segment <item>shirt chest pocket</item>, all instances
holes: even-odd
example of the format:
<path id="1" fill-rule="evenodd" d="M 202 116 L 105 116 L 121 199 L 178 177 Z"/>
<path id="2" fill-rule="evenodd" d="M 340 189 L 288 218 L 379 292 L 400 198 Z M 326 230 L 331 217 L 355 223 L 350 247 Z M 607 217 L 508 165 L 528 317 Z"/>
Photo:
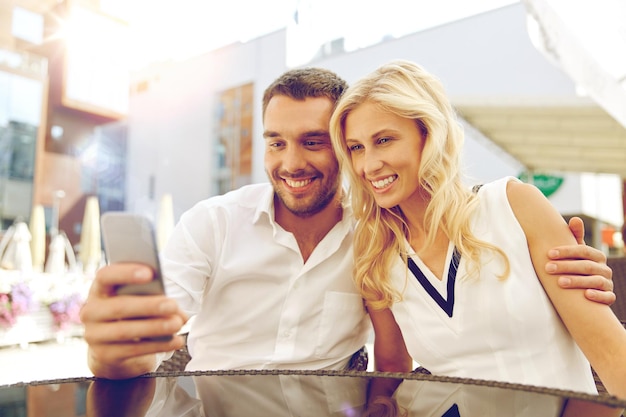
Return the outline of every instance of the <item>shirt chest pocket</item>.
<path id="1" fill-rule="evenodd" d="M 322 314 L 315 355 L 321 358 L 345 356 L 351 354 L 350 350 L 353 349 L 357 350 L 360 346 L 356 347 L 355 343 L 360 342 L 366 329 L 368 319 L 360 296 L 354 293 L 336 292 L 328 291 L 325 295 Z"/>

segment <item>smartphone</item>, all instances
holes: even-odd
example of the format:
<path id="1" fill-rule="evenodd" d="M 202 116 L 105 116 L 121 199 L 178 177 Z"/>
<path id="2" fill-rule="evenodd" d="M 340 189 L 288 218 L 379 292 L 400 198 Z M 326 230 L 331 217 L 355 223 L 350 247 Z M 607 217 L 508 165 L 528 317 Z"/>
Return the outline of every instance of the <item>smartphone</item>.
<path id="1" fill-rule="evenodd" d="M 165 294 L 160 265 L 153 226 L 149 219 L 143 216 L 126 212 L 105 212 L 101 218 L 101 228 L 105 254 L 108 263 L 128 262 L 141 263 L 149 266 L 154 271 L 153 280 L 144 284 L 134 284 L 122 285 L 116 288 L 116 294 L 121 295 L 125 294 L 136 295 L 146 295 Z M 167 341 L 172 339 L 173 335 L 166 335 L 143 339 L 151 341 Z"/>
<path id="2" fill-rule="evenodd" d="M 147 295 L 165 294 L 164 288 L 153 226 L 150 220 L 143 216 L 126 212 L 105 212 L 101 218 L 101 228 L 105 255 L 108 263 L 130 262 L 146 264 L 154 271 L 154 277 L 151 282 L 143 284 L 120 285 L 116 290 L 116 294 Z"/>

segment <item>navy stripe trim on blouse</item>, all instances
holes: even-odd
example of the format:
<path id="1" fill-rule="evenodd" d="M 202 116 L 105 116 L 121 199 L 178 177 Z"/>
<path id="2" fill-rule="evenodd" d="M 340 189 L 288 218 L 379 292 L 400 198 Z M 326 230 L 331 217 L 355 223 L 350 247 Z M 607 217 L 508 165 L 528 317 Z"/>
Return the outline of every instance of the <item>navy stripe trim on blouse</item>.
<path id="1" fill-rule="evenodd" d="M 460 417 L 460 414 L 459 409 L 457 404 L 455 403 L 441 416 L 444 417 Z"/>
<path id="2" fill-rule="evenodd" d="M 455 247 L 448 271 L 447 292 L 447 299 L 444 299 L 428 280 L 420 269 L 410 257 L 408 259 L 408 267 L 418 281 L 431 297 L 446 313 L 449 317 L 453 317 L 453 312 L 455 296 L 454 292 L 455 288 L 455 280 L 461 256 L 456 247 Z"/>

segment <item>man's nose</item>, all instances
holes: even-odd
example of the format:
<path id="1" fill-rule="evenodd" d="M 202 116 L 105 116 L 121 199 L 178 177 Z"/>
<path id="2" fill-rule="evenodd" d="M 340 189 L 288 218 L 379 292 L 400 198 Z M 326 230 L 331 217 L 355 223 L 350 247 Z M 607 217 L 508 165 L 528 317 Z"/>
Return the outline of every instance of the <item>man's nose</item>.
<path id="1" fill-rule="evenodd" d="M 283 169 L 290 173 L 294 173 L 304 169 L 307 164 L 304 151 L 296 147 L 288 147 L 283 154 L 283 159 L 282 163 Z"/>

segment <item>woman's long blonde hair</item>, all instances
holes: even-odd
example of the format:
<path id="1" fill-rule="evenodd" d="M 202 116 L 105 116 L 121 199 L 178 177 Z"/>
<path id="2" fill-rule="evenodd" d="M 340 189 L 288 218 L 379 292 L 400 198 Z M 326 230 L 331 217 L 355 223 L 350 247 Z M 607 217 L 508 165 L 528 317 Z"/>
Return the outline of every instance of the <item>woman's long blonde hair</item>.
<path id="1" fill-rule="evenodd" d="M 438 228 L 452 241 L 464 259 L 472 263 L 471 271 L 478 271 L 480 251 L 484 249 L 494 251 L 503 258 L 504 264 L 503 278 L 509 274 L 509 260 L 501 249 L 478 239 L 471 233 L 470 226 L 471 217 L 478 204 L 477 197 L 461 181 L 460 156 L 464 139 L 462 128 L 439 80 L 417 65 L 408 61 L 398 60 L 386 64 L 348 88 L 338 103 L 330 122 L 330 130 L 333 146 L 342 168 L 350 183 L 349 192 L 353 209 L 357 222 L 355 233 L 354 250 L 355 263 L 354 278 L 368 306 L 374 309 L 390 307 L 401 295 L 391 284 L 390 276 L 393 263 L 397 261 L 398 253 L 406 261 L 407 256 L 404 244 L 408 231 L 404 215 L 398 206 L 387 209 L 378 206 L 365 180 L 356 174 L 353 168 L 345 137 L 345 121 L 350 112 L 366 101 L 398 116 L 414 120 L 425 140 L 420 167 L 416 180 L 429 200 L 424 219 L 427 235 L 424 243 L 425 247 L 433 244 Z"/>

